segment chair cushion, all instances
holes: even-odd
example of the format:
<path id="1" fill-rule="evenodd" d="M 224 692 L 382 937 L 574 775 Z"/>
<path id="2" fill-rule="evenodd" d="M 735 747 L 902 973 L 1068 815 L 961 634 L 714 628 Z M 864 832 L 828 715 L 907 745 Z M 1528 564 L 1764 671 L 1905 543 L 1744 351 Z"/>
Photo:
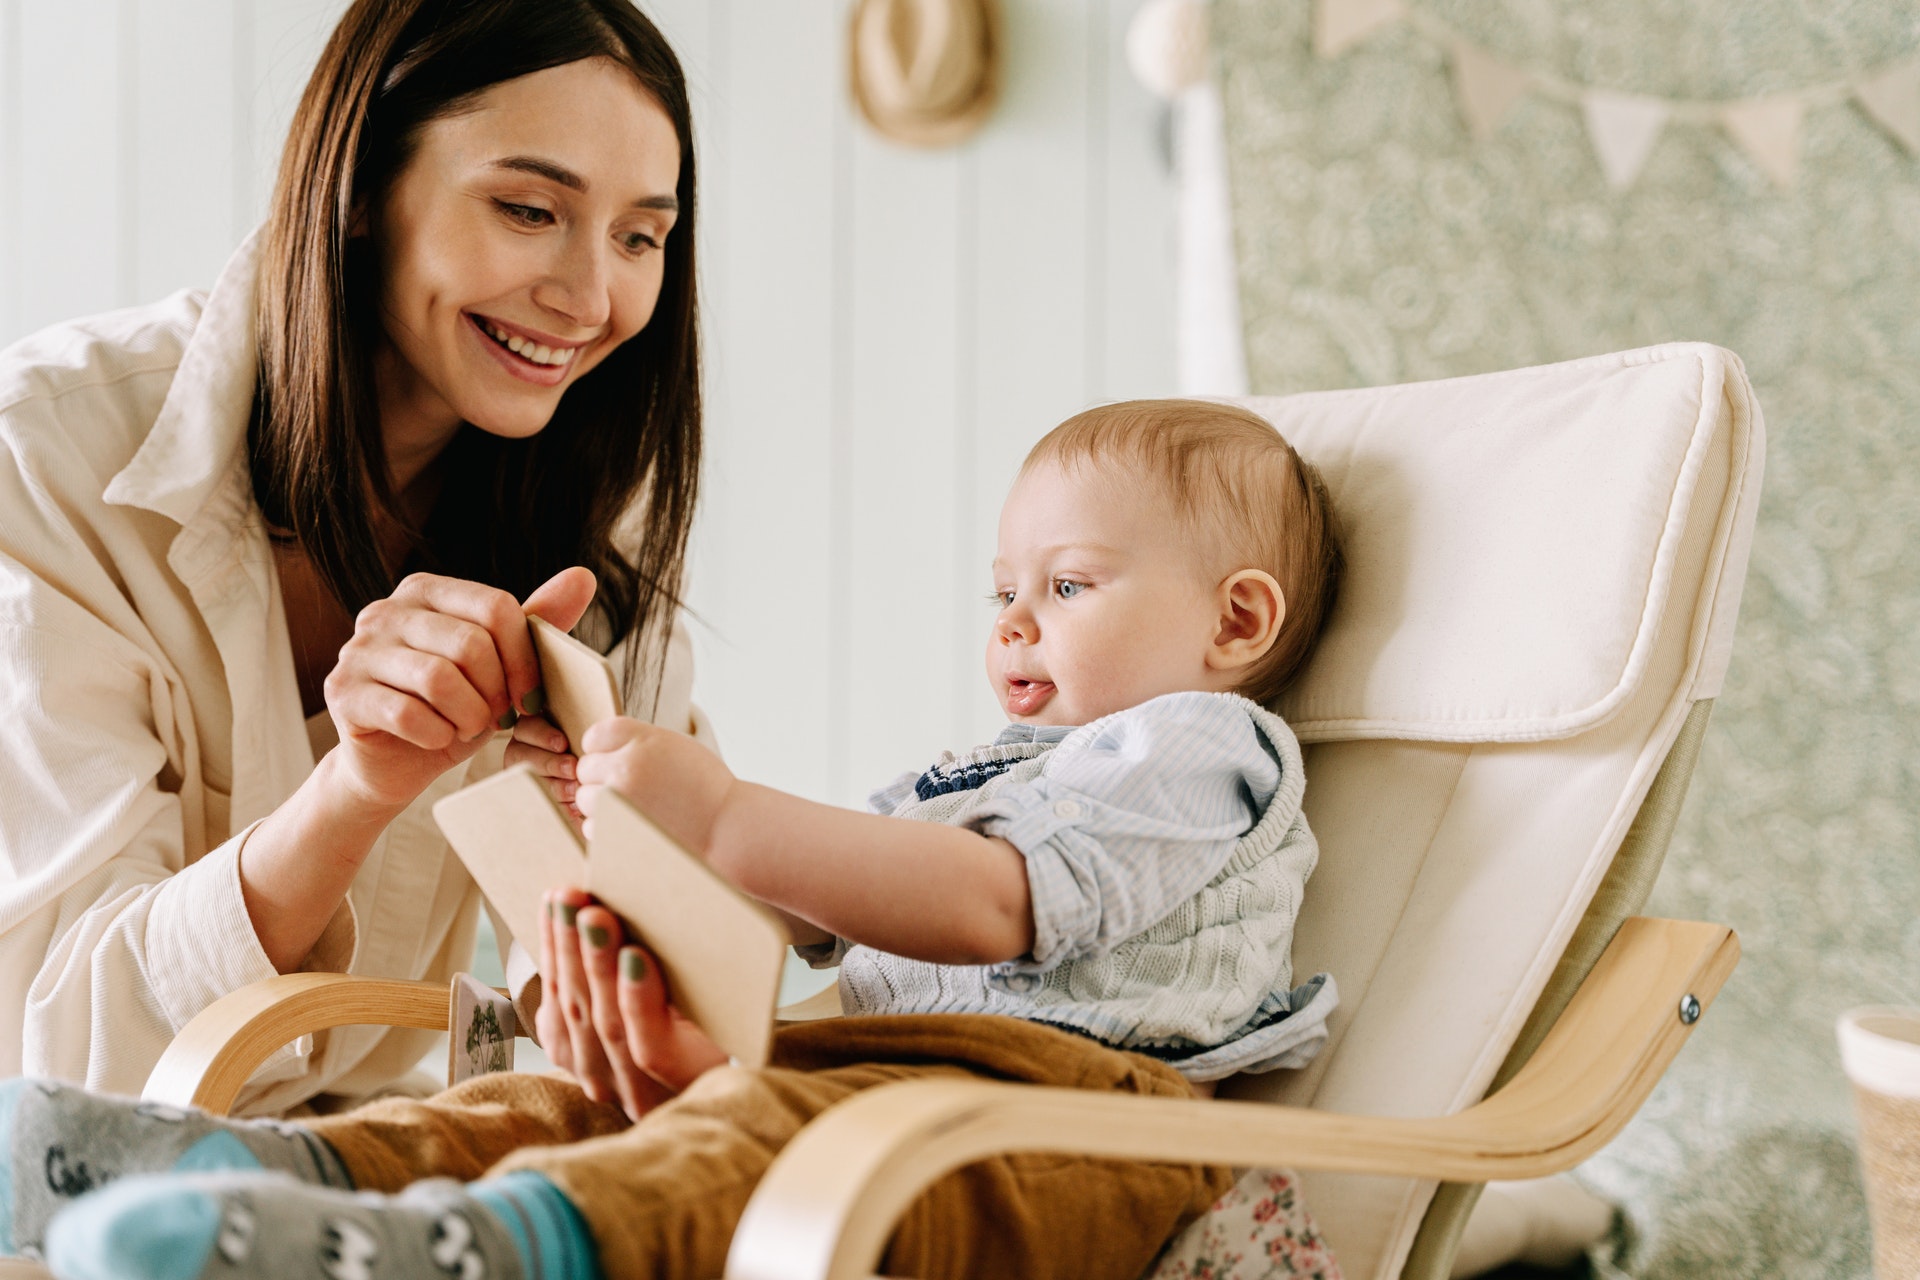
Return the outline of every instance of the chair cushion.
<path id="1" fill-rule="evenodd" d="M 1737 357 L 1706 344 L 1672 344 L 1548 366 L 1419 384 L 1247 400 L 1324 472 L 1343 531 L 1350 573 L 1311 668 L 1278 708 L 1305 742 L 1367 738 L 1463 742 L 1526 742 L 1573 736 L 1615 714 L 1644 678 L 1672 583 L 1676 557 L 1712 434 L 1723 419 L 1728 376 L 1745 386 Z M 1696 675 L 1695 697 L 1712 696 L 1723 674 L 1733 608 L 1724 608 L 1729 630 Z M 1727 548 L 1744 565 L 1745 543 Z"/>
<path id="2" fill-rule="evenodd" d="M 1725 668 L 1759 487 L 1764 432 L 1738 359 L 1709 346 L 1673 345 L 1544 368 L 1437 383 L 1247 402 L 1275 422 L 1326 475 L 1351 554 L 1351 584 L 1301 685 L 1285 706 L 1307 747 L 1305 809 L 1322 849 L 1296 925 L 1295 969 L 1334 973 L 1343 994 L 1326 1051 L 1304 1069 L 1225 1081 L 1221 1094 L 1362 1114 L 1416 1116 L 1455 1112 L 1482 1097 L 1574 933 L 1694 702 L 1717 691 Z M 1300 1170 L 1303 1193 L 1349 1280 L 1397 1277 L 1435 1184 Z"/>

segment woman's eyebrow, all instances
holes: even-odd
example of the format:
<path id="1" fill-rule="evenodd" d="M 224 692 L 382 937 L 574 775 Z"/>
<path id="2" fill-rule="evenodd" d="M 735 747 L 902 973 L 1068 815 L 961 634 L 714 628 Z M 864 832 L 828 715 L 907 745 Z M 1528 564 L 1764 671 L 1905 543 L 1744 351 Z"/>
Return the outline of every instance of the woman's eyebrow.
<path id="1" fill-rule="evenodd" d="M 510 156 L 493 161 L 490 167 L 531 174 L 542 177 L 580 193 L 585 193 L 590 185 L 584 177 L 553 161 L 533 156 Z M 673 211 L 678 211 L 678 200 L 671 194 L 640 197 L 633 202 L 633 207 Z"/>

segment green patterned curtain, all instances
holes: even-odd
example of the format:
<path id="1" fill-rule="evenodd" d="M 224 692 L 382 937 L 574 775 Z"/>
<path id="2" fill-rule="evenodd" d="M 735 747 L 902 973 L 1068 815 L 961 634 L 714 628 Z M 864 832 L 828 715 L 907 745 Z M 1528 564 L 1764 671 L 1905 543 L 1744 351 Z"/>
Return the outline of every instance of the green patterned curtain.
<path id="1" fill-rule="evenodd" d="M 1608 188 L 1577 106 L 1530 95 L 1486 141 L 1473 141 L 1455 103 L 1448 55 L 1425 26 L 1395 22 L 1329 61 L 1312 54 L 1310 0 L 1214 0 L 1251 390 L 1263 394 L 1463 375 L 1681 339 L 1721 343 L 1745 358 L 1767 420 L 1770 447 L 1760 523 L 1731 669 L 1652 912 L 1733 924 L 1746 950 L 1741 967 L 1639 1119 L 1580 1176 L 1626 1208 L 1626 1226 L 1595 1261 L 1601 1273 L 1656 1277 L 1869 1276 L 1869 1250 L 1850 1105 L 1831 1030 L 1838 1010 L 1864 1002 L 1920 1003 L 1920 259 L 1920 163 L 1849 102 L 1809 109 L 1797 183 L 1778 190 L 1723 131 L 1709 124 L 1669 122 L 1630 191 Z M 1911 4 L 1739 0 L 1410 0 L 1411 5 L 1504 62 L 1591 87 L 1682 99 L 1741 99 L 1848 79 L 1920 51 L 1920 15 Z"/>

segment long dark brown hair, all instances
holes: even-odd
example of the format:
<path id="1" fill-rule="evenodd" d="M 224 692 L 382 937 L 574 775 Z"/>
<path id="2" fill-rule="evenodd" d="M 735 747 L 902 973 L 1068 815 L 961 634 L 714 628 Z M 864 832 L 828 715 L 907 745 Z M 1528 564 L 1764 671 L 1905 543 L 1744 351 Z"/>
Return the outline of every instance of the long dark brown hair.
<path id="1" fill-rule="evenodd" d="M 650 322 L 567 390 L 547 427 L 529 439 L 509 441 L 464 424 L 442 456 L 440 494 L 404 566 L 481 581 L 523 597 L 559 569 L 583 563 L 599 578 L 593 630 L 607 647 L 637 630 L 652 642 L 630 646 L 626 674 L 630 691 L 644 650 L 660 654 L 679 596 L 700 465 L 701 415 L 696 287 L 695 157 L 685 75 L 663 36 L 628 0 L 356 0 L 332 34 L 294 116 L 263 234 L 258 317 L 259 371 L 248 444 L 254 492 L 268 523 L 301 546 L 321 580 L 350 612 L 391 593 L 397 575 L 381 558 L 374 520 L 380 514 L 403 525 L 383 448 L 371 370 L 380 332 L 375 250 L 366 237 L 350 237 L 355 209 L 373 209 L 416 149 L 423 128 L 503 81 L 590 57 L 610 57 L 626 67 L 671 118 L 679 141 L 678 218 L 668 243 L 660 294 Z"/>

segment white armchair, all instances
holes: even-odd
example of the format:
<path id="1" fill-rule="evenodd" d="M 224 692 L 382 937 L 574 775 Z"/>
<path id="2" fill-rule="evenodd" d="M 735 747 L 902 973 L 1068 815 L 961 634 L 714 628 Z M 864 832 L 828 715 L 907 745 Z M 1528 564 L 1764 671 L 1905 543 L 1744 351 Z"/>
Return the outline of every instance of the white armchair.
<path id="1" fill-rule="evenodd" d="M 825 1114 L 783 1153 L 761 1185 L 736 1235 L 727 1280 L 868 1276 L 902 1210 L 942 1172 L 997 1151 L 1040 1149 L 1300 1170 L 1305 1198 L 1350 1280 L 1444 1276 L 1479 1183 L 1564 1171 L 1604 1144 L 1633 1114 L 1736 963 L 1739 946 L 1724 926 L 1633 918 L 1657 872 L 1729 653 L 1756 509 L 1765 447 L 1761 419 L 1739 359 L 1710 345 L 1676 344 L 1538 368 L 1423 384 L 1248 400 L 1324 471 L 1346 539 L 1350 575 L 1319 653 L 1281 709 L 1308 747 L 1308 812 L 1323 849 L 1298 926 L 1295 969 L 1335 973 L 1343 995 L 1327 1049 L 1307 1069 L 1231 1080 L 1213 1102 L 1120 1098 L 1002 1084 L 908 1083 L 873 1090 Z M 303 1032 L 357 1021 L 439 1024 L 444 991 L 298 975 L 223 999 L 188 1028 L 149 1081 L 148 1095 L 224 1107 L 265 1054 Z"/>

